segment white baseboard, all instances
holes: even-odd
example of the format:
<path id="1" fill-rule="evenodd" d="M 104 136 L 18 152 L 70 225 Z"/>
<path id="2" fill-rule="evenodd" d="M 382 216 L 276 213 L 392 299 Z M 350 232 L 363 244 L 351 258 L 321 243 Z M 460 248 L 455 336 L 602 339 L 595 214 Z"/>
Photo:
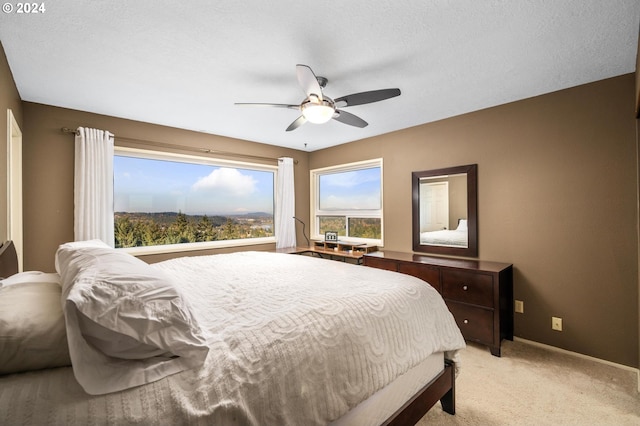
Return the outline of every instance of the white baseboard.
<path id="1" fill-rule="evenodd" d="M 547 349 L 553 351 L 565 354 L 570 355 L 600 363 L 619 368 L 628 371 L 635 372 L 637 379 L 637 384 L 638 392 L 640 392 L 640 369 L 616 363 L 606 360 L 567 350 L 553 346 L 529 340 L 514 336 L 514 341 L 516 341 L 535 346 Z"/>

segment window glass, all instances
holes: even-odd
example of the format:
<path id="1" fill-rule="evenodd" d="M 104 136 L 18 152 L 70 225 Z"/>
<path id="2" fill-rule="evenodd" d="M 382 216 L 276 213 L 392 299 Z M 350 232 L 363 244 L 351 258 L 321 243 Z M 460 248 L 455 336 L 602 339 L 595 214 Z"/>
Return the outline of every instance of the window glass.
<path id="1" fill-rule="evenodd" d="M 323 174 L 319 175 L 319 210 L 379 210 L 381 207 L 381 176 L 380 167 L 375 167 L 356 170 Z"/>
<path id="2" fill-rule="evenodd" d="M 244 166 L 207 164 L 210 160 L 162 159 L 128 155 L 115 155 L 114 160 L 114 222 L 116 247 L 149 246 L 269 237 L 274 235 L 273 219 L 275 170 L 254 169 Z"/>
<path id="3" fill-rule="evenodd" d="M 342 216 L 318 216 L 319 224 L 319 232 L 322 236 L 328 231 L 337 232 L 339 236 L 346 236 L 346 217 Z"/>
<path id="4" fill-rule="evenodd" d="M 331 231 L 338 232 L 339 236 L 347 240 L 361 240 L 369 243 L 382 244 L 383 233 L 382 208 L 382 159 L 361 162 L 311 170 L 312 212 L 311 223 L 312 237 L 316 239 L 324 239 L 324 232 Z"/>
<path id="5" fill-rule="evenodd" d="M 381 239 L 381 218 L 361 218 L 349 217 L 349 232 L 350 236 L 354 237 L 372 239 Z"/>

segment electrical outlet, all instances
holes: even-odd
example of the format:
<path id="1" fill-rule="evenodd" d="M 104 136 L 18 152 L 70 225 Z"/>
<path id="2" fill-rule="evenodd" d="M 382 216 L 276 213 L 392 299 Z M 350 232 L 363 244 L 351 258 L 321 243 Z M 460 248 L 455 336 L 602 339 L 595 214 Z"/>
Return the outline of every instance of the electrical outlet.
<path id="1" fill-rule="evenodd" d="M 524 302 L 520 300 L 515 300 L 514 306 L 515 308 L 515 312 L 518 313 L 524 313 Z"/>
<path id="2" fill-rule="evenodd" d="M 552 329 L 558 331 L 562 331 L 562 318 L 558 317 L 552 317 Z"/>

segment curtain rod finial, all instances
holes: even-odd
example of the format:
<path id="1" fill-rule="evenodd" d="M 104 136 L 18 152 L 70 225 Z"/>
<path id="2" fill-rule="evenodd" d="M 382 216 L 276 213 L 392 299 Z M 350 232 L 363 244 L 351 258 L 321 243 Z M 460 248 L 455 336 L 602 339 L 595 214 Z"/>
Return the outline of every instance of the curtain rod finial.
<path id="1" fill-rule="evenodd" d="M 62 127 L 61 129 L 62 133 L 68 133 L 72 134 L 77 135 L 77 130 L 74 130 L 66 127 Z"/>

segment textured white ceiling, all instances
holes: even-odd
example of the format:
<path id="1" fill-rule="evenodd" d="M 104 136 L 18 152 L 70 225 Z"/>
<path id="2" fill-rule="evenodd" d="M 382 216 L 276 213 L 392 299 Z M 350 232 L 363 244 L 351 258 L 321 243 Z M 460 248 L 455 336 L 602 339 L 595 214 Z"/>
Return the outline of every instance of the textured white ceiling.
<path id="1" fill-rule="evenodd" d="M 16 14 L 17 1 L 3 0 L 14 6 L 14 12 L 0 14 L 0 36 L 22 100 L 29 101 L 311 151 L 635 71 L 639 27 L 640 0 L 366 0 L 336 1 L 279 0 L 175 1 L 161 0 L 111 1 L 58 0 L 45 2 L 44 14 Z M 308 123 L 291 133 L 284 130 L 299 115 L 296 110 L 238 107 L 234 102 L 300 103 L 305 97 L 296 80 L 295 64 L 305 64 L 330 81 L 324 92 L 333 98 L 361 91 L 398 87 L 402 92 L 401 97 L 344 109 L 370 122 L 364 130 L 333 121 L 319 125 Z"/>

